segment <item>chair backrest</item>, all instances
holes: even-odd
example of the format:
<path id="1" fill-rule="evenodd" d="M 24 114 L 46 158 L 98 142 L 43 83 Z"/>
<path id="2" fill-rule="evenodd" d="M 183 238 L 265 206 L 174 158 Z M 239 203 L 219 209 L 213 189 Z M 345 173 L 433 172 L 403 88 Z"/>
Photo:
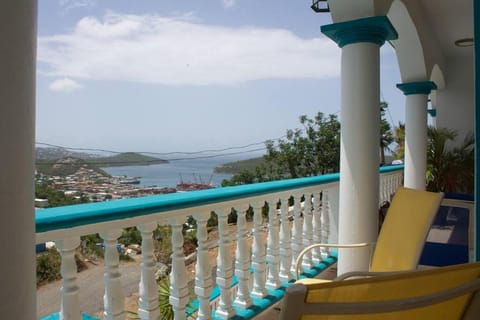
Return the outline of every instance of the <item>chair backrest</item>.
<path id="1" fill-rule="evenodd" d="M 403 272 L 391 275 L 341 281 L 307 284 L 297 283 L 287 288 L 282 307 L 280 319 L 287 320 L 327 320 L 340 320 L 354 319 L 358 320 L 429 319 L 480 319 L 480 278 L 480 263 L 467 264 L 426 270 Z"/>
<path id="2" fill-rule="evenodd" d="M 412 270 L 417 267 L 427 236 L 434 218 L 437 212 L 443 197 L 443 193 L 435 193 L 399 187 L 394 196 L 378 238 L 371 262 L 370 271 L 389 271 Z"/>

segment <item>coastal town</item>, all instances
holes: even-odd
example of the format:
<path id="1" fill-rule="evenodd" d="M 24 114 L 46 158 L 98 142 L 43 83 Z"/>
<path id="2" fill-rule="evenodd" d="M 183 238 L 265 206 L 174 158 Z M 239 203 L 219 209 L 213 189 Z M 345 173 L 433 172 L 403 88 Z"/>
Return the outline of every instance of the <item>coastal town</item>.
<path id="1" fill-rule="evenodd" d="M 64 197 L 70 199 L 72 203 L 95 202 L 109 201 L 111 200 L 155 195 L 190 191 L 213 188 L 213 185 L 204 183 L 180 182 L 174 187 L 144 186 L 140 186 L 141 177 L 111 176 L 102 170 L 87 164 L 80 163 L 72 174 L 47 174 L 36 171 L 36 177 L 35 181 L 37 186 L 45 185 L 54 190 L 63 194 Z M 46 208 L 52 206 L 48 199 L 42 198 L 35 198 L 35 208 Z M 61 163 L 70 165 L 79 160 L 72 158 L 64 158 Z M 57 166 L 62 165 L 57 163 L 53 167 Z"/>

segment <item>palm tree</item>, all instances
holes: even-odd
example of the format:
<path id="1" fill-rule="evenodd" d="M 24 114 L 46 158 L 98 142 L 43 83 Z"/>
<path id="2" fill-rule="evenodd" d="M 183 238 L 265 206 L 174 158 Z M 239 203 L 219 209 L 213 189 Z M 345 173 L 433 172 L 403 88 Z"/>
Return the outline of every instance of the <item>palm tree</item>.
<path id="1" fill-rule="evenodd" d="M 474 138 L 472 134 L 467 134 L 461 145 L 452 149 L 449 144 L 453 142 L 458 135 L 456 131 L 445 128 L 437 128 L 429 127 L 428 132 L 427 163 L 427 189 L 433 191 L 473 193 L 473 187 L 474 181 L 473 177 L 474 167 Z"/>
<path id="2" fill-rule="evenodd" d="M 405 155 L 405 124 L 400 122 L 399 121 L 398 127 L 394 127 L 394 142 L 396 143 L 396 147 L 394 151 L 394 158 L 398 160 L 403 160 Z"/>
<path id="3" fill-rule="evenodd" d="M 381 114 L 380 121 L 380 163 L 385 164 L 385 150 L 391 151 L 389 146 L 394 140 L 390 124 L 385 118 L 385 112 L 388 107 L 388 102 L 380 102 L 380 116 Z"/>

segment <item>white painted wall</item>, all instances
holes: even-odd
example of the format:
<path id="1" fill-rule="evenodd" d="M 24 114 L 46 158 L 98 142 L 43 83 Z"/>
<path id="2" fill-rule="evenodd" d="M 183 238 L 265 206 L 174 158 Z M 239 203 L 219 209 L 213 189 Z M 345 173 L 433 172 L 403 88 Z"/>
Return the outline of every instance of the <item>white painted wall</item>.
<path id="1" fill-rule="evenodd" d="M 463 141 L 464 136 L 469 132 L 473 132 L 474 128 L 474 117 L 473 96 L 474 92 L 473 83 L 473 60 L 467 57 L 451 58 L 447 60 L 447 66 L 445 74 L 446 87 L 442 90 L 438 90 L 436 100 L 437 115 L 436 124 L 438 128 L 443 127 L 447 127 L 458 131 L 457 143 Z M 466 50 L 472 50 L 468 48 L 463 48 Z"/>

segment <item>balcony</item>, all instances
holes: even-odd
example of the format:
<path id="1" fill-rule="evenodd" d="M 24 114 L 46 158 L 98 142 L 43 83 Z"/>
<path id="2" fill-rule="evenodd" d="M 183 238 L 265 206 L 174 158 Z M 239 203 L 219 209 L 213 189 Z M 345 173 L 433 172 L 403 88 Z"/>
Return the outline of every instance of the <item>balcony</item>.
<path id="1" fill-rule="evenodd" d="M 123 228 L 136 226 L 141 232 L 142 238 L 138 310 L 139 319 L 158 319 L 159 312 L 157 284 L 155 279 L 153 233 L 158 225 L 169 225 L 172 231 L 172 270 L 170 276 L 170 303 L 173 307 L 176 319 L 186 319 L 188 313 L 199 319 L 252 319 L 269 309 L 282 299 L 285 289 L 295 280 L 292 263 L 304 247 L 316 242 L 333 242 L 337 236 L 339 174 L 328 174 L 323 176 L 277 181 L 258 184 L 182 193 L 38 210 L 36 214 L 36 243 L 55 241 L 61 255 L 62 265 L 61 309 L 59 314 L 50 315 L 41 319 L 59 319 L 77 320 L 82 319 L 79 300 L 79 292 L 90 284 L 78 281 L 74 254 L 82 235 L 97 233 L 104 239 L 105 253 L 105 282 L 104 313 L 105 319 L 125 319 L 124 298 L 122 292 L 122 277 L 118 269 L 119 261 L 117 242 Z M 193 289 L 189 284 L 183 249 L 183 225 L 191 215 L 196 220 L 198 245 Z M 380 168 L 380 203 L 389 199 L 403 180 L 403 165 Z M 317 250 L 303 260 L 304 276 L 314 277 L 337 261 L 336 252 Z M 218 253 L 215 266 L 210 264 L 207 223 L 212 211 L 218 216 Z M 236 235 L 229 234 L 227 230 L 227 218 L 233 207 L 237 214 Z M 247 210 L 253 208 L 252 231 L 247 226 Z M 231 255 L 233 245 L 235 249 L 235 256 Z M 211 275 L 215 269 L 216 279 Z M 91 319 L 84 314 L 83 319 Z"/>

